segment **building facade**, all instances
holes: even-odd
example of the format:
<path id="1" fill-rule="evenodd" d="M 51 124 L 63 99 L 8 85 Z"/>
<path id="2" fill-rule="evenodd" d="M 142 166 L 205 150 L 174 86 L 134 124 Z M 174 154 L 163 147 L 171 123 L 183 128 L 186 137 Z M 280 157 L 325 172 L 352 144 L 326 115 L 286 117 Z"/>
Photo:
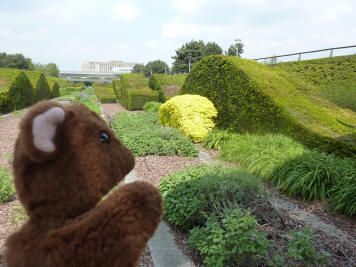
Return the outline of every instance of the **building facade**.
<path id="1" fill-rule="evenodd" d="M 108 62 L 84 62 L 82 65 L 82 72 L 89 73 L 113 73 L 117 74 L 124 73 L 130 73 L 135 65 L 140 63 L 125 62 L 121 61 L 110 61 Z"/>

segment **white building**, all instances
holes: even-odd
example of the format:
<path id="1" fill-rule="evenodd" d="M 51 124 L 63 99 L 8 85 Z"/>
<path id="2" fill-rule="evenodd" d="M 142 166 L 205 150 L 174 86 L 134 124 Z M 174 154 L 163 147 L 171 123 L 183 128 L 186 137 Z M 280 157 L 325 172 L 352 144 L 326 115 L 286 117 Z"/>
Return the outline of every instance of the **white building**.
<path id="1" fill-rule="evenodd" d="M 82 65 L 82 72 L 89 73 L 91 72 L 96 73 L 113 73 L 117 74 L 122 73 L 130 73 L 135 65 L 140 63 L 125 62 L 121 61 L 110 61 L 108 62 L 84 62 Z"/>

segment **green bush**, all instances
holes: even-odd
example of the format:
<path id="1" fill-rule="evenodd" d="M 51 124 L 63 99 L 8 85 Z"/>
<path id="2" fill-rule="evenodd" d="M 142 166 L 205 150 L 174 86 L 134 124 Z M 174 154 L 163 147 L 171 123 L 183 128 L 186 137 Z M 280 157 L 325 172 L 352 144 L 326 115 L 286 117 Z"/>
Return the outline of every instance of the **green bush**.
<path id="1" fill-rule="evenodd" d="M 12 180 L 13 180 L 12 176 L 9 171 L 6 170 L 6 167 L 2 166 L 0 166 L 0 203 L 6 202 L 12 200 L 15 194 L 15 189 Z"/>
<path id="2" fill-rule="evenodd" d="M 8 90 L 10 89 L 6 88 L 0 91 L 0 113 L 7 113 L 13 110 L 12 109 L 9 99 L 8 101 L 8 98 L 9 97 Z"/>
<path id="3" fill-rule="evenodd" d="M 51 93 L 51 98 L 59 97 L 60 95 L 60 88 L 59 84 L 55 81 L 53 84 L 52 90 Z"/>
<path id="4" fill-rule="evenodd" d="M 173 97 L 161 106 L 158 113 L 159 115 L 159 122 L 164 125 L 176 128 L 184 135 L 189 137 L 195 142 L 201 142 L 215 126 L 213 119 L 217 117 L 217 112 L 212 102 L 206 98 L 199 95 L 191 95 L 187 94 Z"/>
<path id="5" fill-rule="evenodd" d="M 15 78 L 10 87 L 8 91 L 8 100 L 10 104 L 11 108 L 11 110 L 17 110 L 22 108 L 33 103 L 33 89 L 32 85 L 30 81 L 24 72 L 20 72 Z"/>
<path id="6" fill-rule="evenodd" d="M 354 155 L 356 151 L 356 129 L 351 126 L 356 124 L 356 114 L 348 110 L 338 107 L 325 99 L 318 93 L 316 88 L 290 73 L 249 60 L 233 57 L 218 55 L 204 58 L 194 66 L 191 72 L 186 79 L 180 94 L 198 94 L 206 97 L 213 102 L 218 112 L 217 122 L 218 127 L 241 133 L 247 132 L 260 134 L 271 133 L 282 133 L 295 139 L 306 145 L 330 152 L 334 152 L 345 155 Z"/>
<path id="7" fill-rule="evenodd" d="M 238 266 L 258 266 L 258 263 L 264 263 L 268 253 L 267 249 L 273 247 L 273 241 L 266 238 L 267 234 L 262 232 L 257 232 L 257 223 L 255 218 L 248 211 L 246 212 L 238 208 L 233 209 L 224 209 L 223 215 L 217 216 L 213 214 L 209 216 L 205 225 L 201 227 L 195 227 L 190 232 L 189 243 L 192 248 L 198 251 L 205 256 L 204 262 L 206 266 L 219 267 L 229 266 L 233 267 Z"/>
<path id="8" fill-rule="evenodd" d="M 356 70 L 356 58 L 355 54 L 350 56 L 343 56 L 328 58 L 309 60 L 281 63 L 277 64 L 276 67 L 293 73 L 317 86 L 320 93 L 330 101 L 344 108 L 349 108 L 354 111 L 356 111 L 356 78 L 355 74 Z"/>
<path id="9" fill-rule="evenodd" d="M 186 74 L 178 75 L 172 75 L 158 74 L 154 74 L 150 76 L 149 80 L 149 84 L 152 89 L 158 92 L 159 92 L 159 100 L 160 102 L 164 102 L 167 97 L 169 98 L 178 95 L 179 91 L 182 87 L 187 76 Z"/>
<path id="10" fill-rule="evenodd" d="M 159 109 L 162 104 L 158 102 L 146 102 L 143 107 L 143 110 L 149 112 L 158 112 Z"/>
<path id="11" fill-rule="evenodd" d="M 201 165 L 203 166 L 192 167 L 188 169 L 169 176 L 160 180 L 159 189 L 163 197 L 164 203 L 165 218 L 171 223 L 186 229 L 190 229 L 195 226 L 204 224 L 207 218 L 211 214 L 221 214 L 224 208 L 229 208 L 238 204 L 245 206 L 250 205 L 258 198 L 259 185 L 259 180 L 256 176 L 248 174 L 238 169 L 231 169 L 220 166 L 211 166 Z"/>
<path id="12" fill-rule="evenodd" d="M 116 103 L 116 98 L 114 90 L 111 84 L 106 84 L 93 83 L 93 85 L 94 91 L 98 99 L 101 103 Z"/>
<path id="13" fill-rule="evenodd" d="M 134 115 L 122 112 L 115 114 L 111 127 L 112 127 L 121 141 L 137 156 L 142 156 L 151 154 L 158 155 L 175 155 L 193 157 L 197 157 L 198 151 L 191 141 L 188 138 L 181 136 L 178 130 L 168 127 L 164 127 L 158 124 L 158 114 L 145 112 Z"/>
<path id="14" fill-rule="evenodd" d="M 115 94 L 119 100 L 122 105 L 129 110 L 142 110 L 145 103 L 148 102 L 158 102 L 158 96 L 159 96 L 158 92 L 153 91 L 149 88 L 148 83 L 148 79 L 142 74 L 122 74 L 120 77 L 120 82 L 118 87 L 117 82 L 113 83 L 116 84 L 115 89 Z"/>
<path id="15" fill-rule="evenodd" d="M 51 90 L 47 80 L 46 79 L 45 75 L 42 73 L 41 73 L 39 78 L 36 84 L 35 91 L 35 101 L 33 102 L 37 102 L 43 100 L 49 99 L 51 95 Z"/>

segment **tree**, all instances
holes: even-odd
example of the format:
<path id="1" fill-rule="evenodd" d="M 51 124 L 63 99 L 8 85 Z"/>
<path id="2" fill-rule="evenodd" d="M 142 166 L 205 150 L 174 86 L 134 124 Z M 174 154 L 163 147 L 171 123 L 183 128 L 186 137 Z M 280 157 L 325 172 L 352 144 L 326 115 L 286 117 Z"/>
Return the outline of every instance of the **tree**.
<path id="1" fill-rule="evenodd" d="M 10 87 L 8 93 L 8 98 L 10 103 L 13 110 L 21 109 L 22 108 L 33 103 L 33 87 L 29 79 L 25 73 L 24 72 L 20 72 L 15 78 Z"/>
<path id="2" fill-rule="evenodd" d="M 51 76 L 58 77 L 59 73 L 59 70 L 56 64 L 54 63 L 50 63 L 46 65 L 45 70 L 45 74 L 49 76 Z"/>
<path id="3" fill-rule="evenodd" d="M 202 40 L 198 41 L 192 40 L 192 41 L 183 45 L 182 47 L 175 51 L 176 55 L 172 57 L 174 60 L 173 65 L 172 72 L 176 73 L 183 72 L 188 72 L 189 70 L 189 59 L 190 61 L 191 66 L 195 63 L 199 61 L 204 57 L 205 53 L 205 45 L 203 41 Z"/>
<path id="4" fill-rule="evenodd" d="M 241 57 L 241 55 L 244 51 L 243 47 L 244 47 L 243 43 L 238 43 L 230 45 L 229 49 L 227 50 L 229 51 L 225 51 L 225 53 L 226 55 L 235 56 Z"/>
<path id="5" fill-rule="evenodd" d="M 133 73 L 144 73 L 145 66 L 143 65 L 145 64 L 138 64 L 134 65 L 132 72 Z"/>
<path id="6" fill-rule="evenodd" d="M 0 58 L 0 66 L 6 68 L 26 69 L 29 69 L 29 64 L 25 58 L 22 54 L 11 54 L 7 55 L 6 53 L 1 53 Z"/>
<path id="7" fill-rule="evenodd" d="M 42 73 L 41 73 L 36 85 L 35 94 L 35 101 L 33 102 L 37 102 L 43 100 L 49 99 L 51 95 L 51 90 L 47 80 L 44 74 Z"/>
<path id="8" fill-rule="evenodd" d="M 60 96 L 60 87 L 58 83 L 56 82 L 58 81 L 55 81 L 52 88 L 51 93 L 51 98 L 58 97 Z"/>
<path id="9" fill-rule="evenodd" d="M 162 74 L 169 73 L 169 68 L 167 64 L 163 61 L 159 60 L 155 60 L 147 63 L 144 69 L 144 73 L 146 77 L 148 77 L 152 74 Z"/>
<path id="10" fill-rule="evenodd" d="M 223 54 L 223 50 L 222 49 L 217 43 L 213 42 L 208 42 L 205 47 L 204 54 L 204 56 L 214 55 Z"/>
<path id="11" fill-rule="evenodd" d="M 26 58 L 27 63 L 28 61 L 29 67 L 28 69 L 30 70 L 34 70 L 35 69 L 35 65 L 33 63 L 31 58 Z"/>

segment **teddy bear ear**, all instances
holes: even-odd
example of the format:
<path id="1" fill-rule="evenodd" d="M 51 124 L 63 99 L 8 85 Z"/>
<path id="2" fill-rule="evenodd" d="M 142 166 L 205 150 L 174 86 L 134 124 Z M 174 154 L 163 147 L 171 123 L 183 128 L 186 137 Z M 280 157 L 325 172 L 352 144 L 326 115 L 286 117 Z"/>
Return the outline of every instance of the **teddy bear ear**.
<path id="1" fill-rule="evenodd" d="M 64 110 L 60 107 L 52 107 L 44 112 L 39 114 L 34 117 L 32 125 L 33 144 L 35 148 L 42 152 L 49 153 L 54 152 L 56 148 L 54 140 L 58 126 L 63 122 L 65 118 L 65 114 Z"/>

